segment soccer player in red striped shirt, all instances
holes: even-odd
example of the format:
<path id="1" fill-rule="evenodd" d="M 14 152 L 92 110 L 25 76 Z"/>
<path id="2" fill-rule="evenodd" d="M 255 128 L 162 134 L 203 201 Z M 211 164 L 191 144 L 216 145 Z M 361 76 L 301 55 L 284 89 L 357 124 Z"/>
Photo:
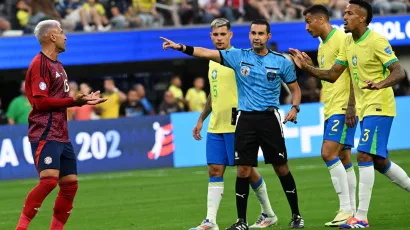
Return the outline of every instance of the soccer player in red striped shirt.
<path id="1" fill-rule="evenodd" d="M 31 144 L 34 161 L 40 178 L 39 183 L 28 193 L 16 230 L 26 230 L 47 196 L 58 184 L 60 189 L 54 205 L 54 212 L 51 223 L 50 230 L 63 230 L 71 211 L 74 198 L 78 187 L 76 157 L 68 136 L 67 119 L 67 107 L 90 105 L 95 105 L 107 101 L 99 97 L 100 91 L 87 95 L 81 94 L 69 98 L 69 86 L 66 73 L 61 63 L 57 60 L 59 53 L 64 52 L 66 48 L 66 37 L 58 21 L 48 20 L 39 23 L 36 27 L 34 33 L 40 43 L 42 51 L 33 58 L 26 75 L 26 91 L 28 99 L 33 108 L 29 116 L 29 127 L 28 134 Z"/>

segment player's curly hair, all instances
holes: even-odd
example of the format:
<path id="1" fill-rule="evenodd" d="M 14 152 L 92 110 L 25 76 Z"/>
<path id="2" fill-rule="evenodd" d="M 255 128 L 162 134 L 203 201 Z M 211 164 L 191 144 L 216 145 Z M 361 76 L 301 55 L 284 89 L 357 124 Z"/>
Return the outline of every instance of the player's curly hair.
<path id="1" fill-rule="evenodd" d="M 350 4 L 354 4 L 358 5 L 362 8 L 366 10 L 367 14 L 366 22 L 368 26 L 372 20 L 373 16 L 373 11 L 372 7 L 370 3 L 364 0 L 350 0 L 349 3 Z"/>

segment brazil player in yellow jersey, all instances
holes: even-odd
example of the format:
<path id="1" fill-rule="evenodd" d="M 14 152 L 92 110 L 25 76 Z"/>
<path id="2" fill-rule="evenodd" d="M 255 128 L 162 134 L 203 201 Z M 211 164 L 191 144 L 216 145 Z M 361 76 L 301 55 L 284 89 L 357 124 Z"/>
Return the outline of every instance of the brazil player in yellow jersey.
<path id="1" fill-rule="evenodd" d="M 367 216 L 373 187 L 375 179 L 374 168 L 400 187 L 410 192 L 410 179 L 403 169 L 388 159 L 388 152 L 387 148 L 389 135 L 392 123 L 396 113 L 395 99 L 392 87 L 405 77 L 405 73 L 386 38 L 370 30 L 368 26 L 372 19 L 372 7 L 368 2 L 361 0 L 350 0 L 344 12 L 344 24 L 345 32 L 350 32 L 342 46 L 334 65 L 328 70 L 319 70 L 308 64 L 299 50 L 289 49 L 296 64 L 316 78 L 334 83 L 346 68 L 349 68 L 353 79 L 354 91 L 361 107 L 359 114 L 361 133 L 358 149 L 359 183 L 359 203 L 356 215 L 349 219 L 348 223 L 338 226 L 343 229 L 360 228 L 365 228 L 369 227 Z"/>
<path id="2" fill-rule="evenodd" d="M 202 140 L 200 133 L 204 121 L 208 116 L 212 112 L 209 124 L 206 142 L 206 154 L 209 174 L 207 216 L 205 220 L 196 228 L 191 228 L 191 230 L 214 230 L 219 229 L 216 220 L 217 213 L 224 189 L 224 181 L 223 177 L 226 166 L 234 166 L 234 141 L 235 125 L 232 124 L 232 119 L 236 121 L 236 116 L 235 109 L 238 105 L 238 99 L 235 75 L 234 70 L 224 66 L 214 61 L 210 61 L 208 75 L 210 86 L 210 90 L 205 107 L 201 114 L 193 131 L 193 135 L 196 140 Z M 266 228 L 277 223 L 278 219 L 271 207 L 267 192 L 266 185 L 263 179 L 254 168 L 250 177 L 251 185 L 261 206 L 262 212 L 255 224 L 249 228 Z M 211 31 L 210 35 L 213 43 L 216 49 L 223 50 L 235 49 L 229 44 L 233 34 L 230 28 L 230 23 L 227 19 L 221 18 L 217 18 L 211 24 Z"/>
<path id="3" fill-rule="evenodd" d="M 324 100 L 324 116 L 325 120 L 323 141 L 321 153 L 323 159 L 328 167 L 334 188 L 339 198 L 339 210 L 335 218 L 331 221 L 325 224 L 325 226 L 336 227 L 347 222 L 349 218 L 353 216 L 356 208 L 356 177 L 351 160 L 351 149 L 354 145 L 354 137 L 356 128 L 355 101 L 353 96 L 349 102 L 351 91 L 353 91 L 349 71 L 345 70 L 336 82 L 331 83 L 322 80 L 322 93 Z M 329 12 L 325 6 L 321 5 L 313 5 L 305 10 L 303 14 L 305 18 L 307 32 L 311 34 L 314 38 L 321 37 L 321 42 L 318 49 L 317 60 L 320 69 L 330 69 L 339 53 L 340 46 L 346 38 L 346 34 L 342 31 L 332 27 L 329 21 Z M 313 63 L 308 54 L 302 53 L 309 64 Z"/>

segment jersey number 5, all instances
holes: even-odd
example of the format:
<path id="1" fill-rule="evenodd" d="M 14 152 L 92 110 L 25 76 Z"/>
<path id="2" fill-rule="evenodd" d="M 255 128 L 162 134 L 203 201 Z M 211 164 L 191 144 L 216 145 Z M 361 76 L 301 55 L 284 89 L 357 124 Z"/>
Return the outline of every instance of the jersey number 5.
<path id="1" fill-rule="evenodd" d="M 214 95 L 212 96 L 217 97 L 218 94 L 217 89 L 217 85 L 216 84 L 212 86 L 212 90 L 214 94 Z"/>

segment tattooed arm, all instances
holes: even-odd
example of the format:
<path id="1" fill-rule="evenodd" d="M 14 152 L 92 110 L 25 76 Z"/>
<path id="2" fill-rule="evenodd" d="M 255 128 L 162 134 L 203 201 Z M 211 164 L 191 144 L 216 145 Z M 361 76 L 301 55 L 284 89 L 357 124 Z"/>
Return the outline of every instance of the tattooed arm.
<path id="1" fill-rule="evenodd" d="M 390 70 L 390 75 L 384 80 L 380 82 L 376 83 L 372 81 L 365 81 L 368 85 L 362 88 L 365 89 L 371 89 L 376 90 L 385 88 L 390 87 L 395 85 L 405 78 L 405 73 L 399 62 L 396 62 L 392 64 L 387 68 Z"/>

